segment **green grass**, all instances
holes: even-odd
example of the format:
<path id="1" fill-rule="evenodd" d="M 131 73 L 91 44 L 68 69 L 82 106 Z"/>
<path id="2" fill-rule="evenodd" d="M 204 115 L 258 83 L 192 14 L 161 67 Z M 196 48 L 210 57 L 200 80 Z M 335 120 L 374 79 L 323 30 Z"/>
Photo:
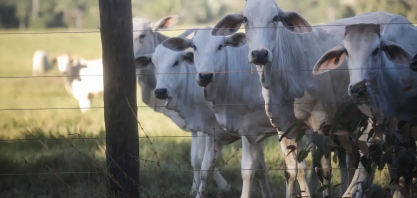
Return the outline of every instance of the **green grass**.
<path id="1" fill-rule="evenodd" d="M 90 110 L 82 115 L 79 110 L 42 110 L 0 111 L 0 138 L 5 141 L 0 141 L 0 197 L 102 197 L 105 192 L 106 176 L 103 172 L 105 166 L 104 117 L 102 108 Z M 144 197 L 186 197 L 191 187 L 192 175 L 190 161 L 190 138 L 182 137 L 180 138 L 151 138 L 155 151 L 151 148 L 149 139 L 140 139 L 140 149 L 141 167 L 140 182 Z M 0 76 L 31 76 L 32 55 L 35 50 L 44 49 L 51 58 L 66 52 L 75 56 L 90 59 L 101 58 L 101 42 L 99 33 L 89 33 L 87 34 L 58 34 L 0 35 Z M 0 78 L 0 109 L 60 108 L 65 107 L 78 107 L 78 102 L 66 93 L 62 79 L 55 77 L 47 78 L 16 78 L 10 79 Z M 191 135 L 181 130 L 162 114 L 156 113 L 138 100 L 138 119 L 149 136 L 178 135 Z M 239 197 L 241 188 L 240 164 L 241 154 L 240 150 L 231 158 L 240 145 L 240 141 L 224 148 L 219 165 L 226 180 L 232 184 L 234 190 L 228 194 L 222 194 L 221 197 Z M 269 138 L 265 144 L 266 166 L 270 169 L 283 169 L 284 164 L 277 138 Z M 268 174 L 273 197 L 282 197 L 285 192 L 284 170 L 270 170 Z M 93 107 L 103 107 L 102 96 L 93 99 Z M 375 182 L 384 183 L 387 177 L 385 173 L 377 175 Z M 210 194 L 214 197 L 219 193 L 212 182 Z M 339 171 L 334 169 L 334 184 L 339 183 Z M 160 160 L 161 170 L 156 167 L 155 150 Z M 45 75 L 58 75 L 57 68 Z M 255 188 L 254 197 L 261 197 L 259 191 Z M 172 37 L 180 32 L 165 32 Z M 139 136 L 145 136 L 141 130 Z M 81 140 L 72 138 L 90 138 Z"/>

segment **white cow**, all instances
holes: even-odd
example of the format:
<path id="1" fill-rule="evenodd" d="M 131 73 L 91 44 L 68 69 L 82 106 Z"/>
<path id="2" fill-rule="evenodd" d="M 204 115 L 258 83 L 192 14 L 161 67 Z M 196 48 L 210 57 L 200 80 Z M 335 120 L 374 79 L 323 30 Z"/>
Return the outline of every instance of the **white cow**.
<path id="1" fill-rule="evenodd" d="M 192 60 L 193 56 L 192 52 L 184 52 L 186 53 L 175 52 L 166 48 L 159 44 L 154 53 L 136 57 L 135 61 L 138 69 L 145 69 L 152 65 L 156 73 L 156 77 L 157 83 L 154 91 L 156 98 L 166 101 L 165 107 L 176 112 L 184 119 L 185 123 L 181 128 L 187 131 L 195 133 L 202 131 L 210 136 L 205 136 L 204 141 L 199 147 L 205 145 L 205 149 L 201 150 L 203 153 L 197 156 L 203 159 L 200 170 L 194 176 L 196 177 L 194 182 L 199 186 L 198 197 L 201 197 L 207 193 L 208 183 L 213 175 L 219 181 L 218 186 L 223 189 L 228 189 L 229 185 L 215 169 L 215 167 L 221 155 L 221 150 L 223 145 L 229 144 L 239 139 L 239 136 L 227 134 L 218 123 L 212 111 L 209 103 L 204 100 L 203 90 L 194 81 L 194 76 L 190 75 L 196 72 L 194 66 L 188 64 L 185 60 Z"/>
<path id="2" fill-rule="evenodd" d="M 46 52 L 42 50 L 37 50 L 36 52 L 35 50 L 33 57 L 32 74 L 35 75 L 43 74 L 45 72 L 51 70 L 53 65 L 56 61 L 56 59 L 53 59 L 50 63 L 48 57 L 48 56 Z"/>
<path id="3" fill-rule="evenodd" d="M 179 17 L 174 15 L 165 17 L 156 22 L 151 22 L 149 19 L 137 17 L 133 18 L 133 44 L 135 57 L 153 53 L 157 46 L 169 37 L 166 36 L 158 32 L 158 30 L 165 30 L 170 28 L 178 22 Z M 170 118 L 176 125 L 185 130 L 188 130 L 182 127 L 186 125 L 184 118 L 180 116 L 177 112 L 165 108 L 165 101 L 156 99 L 154 95 L 154 90 L 156 86 L 156 79 L 153 69 L 143 69 L 137 70 L 138 74 L 138 83 L 141 87 L 142 101 L 157 112 L 159 112 Z M 205 133 L 201 132 L 192 132 L 191 153 L 191 162 L 194 172 L 194 178 L 192 185 L 191 194 L 194 195 L 198 192 L 200 184 L 200 171 L 204 162 L 204 154 L 206 151 L 205 141 L 214 141 L 214 137 L 208 137 Z M 230 191 L 230 186 L 221 175 L 217 170 L 213 178 L 222 191 Z M 190 36 L 194 30 L 187 30 L 180 35 L 180 37 Z"/>
<path id="4" fill-rule="evenodd" d="M 229 35 L 235 33 L 244 23 L 249 49 L 248 58 L 250 62 L 256 64 L 260 75 L 266 111 L 272 123 L 278 130 L 280 135 L 290 127 L 292 123 L 299 121 L 303 122 L 313 130 L 323 133 L 320 127 L 323 123 L 331 124 L 336 113 L 346 106 L 349 98 L 345 96 L 344 89 L 349 81 L 348 71 L 331 72 L 319 78 L 310 73 L 314 65 L 324 52 L 338 44 L 343 37 L 344 26 L 314 28 L 301 16 L 295 12 L 286 12 L 279 8 L 274 0 L 247 0 L 242 13 L 228 15 L 220 21 L 212 31 L 212 35 Z M 362 14 L 356 17 L 339 20 L 325 25 L 341 25 L 360 22 L 369 22 L 382 23 L 387 22 L 396 16 L 383 12 Z M 326 155 L 321 162 L 321 180 L 324 185 L 330 184 L 331 176 L 331 170 L 330 155 Z M 287 188 L 287 197 L 294 194 L 293 186 L 297 175 L 297 171 L 291 171 Z M 287 169 L 296 169 L 295 157 L 286 159 Z M 328 197 L 331 193 L 331 188 L 327 188 L 323 194 Z M 342 179 L 346 185 L 348 173 L 343 173 Z M 303 189 L 303 196 L 311 196 L 307 189 Z M 305 169 L 303 165 L 299 163 L 298 168 Z M 289 137 L 294 137 L 295 133 L 289 133 Z M 315 191 L 316 187 L 311 186 L 311 191 Z M 291 145 L 297 145 L 293 139 Z M 312 186 L 318 183 L 312 182 Z"/>
<path id="5" fill-rule="evenodd" d="M 60 72 L 63 76 L 65 87 L 68 93 L 78 100 L 81 112 L 86 112 L 91 106 L 92 98 L 96 95 L 103 92 L 103 66 L 102 59 L 93 60 L 79 59 L 74 59 L 71 55 L 67 54 L 62 54 L 56 58 L 58 67 Z"/>
<path id="6" fill-rule="evenodd" d="M 194 63 L 197 69 L 197 73 L 196 77 L 198 84 L 204 88 L 204 94 L 205 100 L 210 101 L 213 105 L 213 109 L 217 120 L 225 130 L 233 133 L 242 137 L 242 164 L 241 162 L 243 185 L 241 197 L 250 197 L 252 186 L 252 182 L 254 175 L 260 178 L 260 183 L 263 197 L 271 197 L 271 195 L 266 173 L 266 165 L 264 159 L 262 140 L 272 135 L 276 134 L 275 129 L 271 126 L 263 108 L 264 102 L 259 85 L 255 87 L 255 82 L 259 80 L 259 76 L 255 74 L 251 78 L 250 65 L 244 57 L 248 52 L 247 46 L 241 46 L 241 39 L 245 39 L 243 34 L 237 34 L 231 37 L 215 37 L 210 35 L 211 28 L 206 28 L 198 30 L 192 39 L 180 38 L 171 38 L 162 43 L 164 46 L 177 51 L 181 51 L 192 47 L 194 51 Z M 285 146 L 284 150 L 289 150 Z"/>
<path id="7" fill-rule="evenodd" d="M 395 118 L 403 120 L 412 125 L 417 124 L 417 107 L 414 102 L 417 97 L 417 89 L 413 88 L 415 86 L 412 79 L 417 79 L 417 73 L 411 71 L 409 66 L 411 59 L 409 52 L 412 54 L 417 54 L 417 28 L 408 20 L 404 18 L 395 18 L 389 22 L 381 34 L 381 28 L 379 24 L 365 24 L 351 25 L 346 27 L 345 37 L 341 44 L 326 52 L 318 62 L 314 68 L 313 73 L 317 75 L 337 68 L 341 65 L 345 57 L 347 62 L 350 73 L 350 83 L 348 89 L 349 95 L 354 98 L 361 97 L 368 97 L 369 99 L 367 104 L 373 114 L 371 116 L 376 119 L 378 125 L 385 125 L 389 119 Z M 359 182 L 367 178 L 367 174 L 363 170 L 360 174 Z M 346 197 L 351 195 L 354 190 L 346 191 Z"/>

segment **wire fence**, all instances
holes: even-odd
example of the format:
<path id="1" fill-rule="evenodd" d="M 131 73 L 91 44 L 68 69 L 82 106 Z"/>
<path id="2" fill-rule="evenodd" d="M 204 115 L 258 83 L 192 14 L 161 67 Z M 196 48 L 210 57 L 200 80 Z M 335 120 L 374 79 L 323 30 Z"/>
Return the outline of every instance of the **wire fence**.
<path id="1" fill-rule="evenodd" d="M 177 163 L 175 159 L 170 158 L 169 154 L 159 152 L 158 148 L 162 150 L 161 145 L 156 145 L 155 139 L 176 138 L 212 138 L 205 135 L 152 135 L 152 132 L 146 132 L 140 121 L 145 122 L 147 121 L 136 118 L 140 129 L 140 133 L 145 135 L 138 138 L 148 145 L 143 148 L 147 150 L 147 159 L 140 157 L 135 159 L 141 166 L 140 174 L 144 174 L 148 173 L 152 176 L 145 176 L 148 182 L 153 180 L 154 186 L 150 185 L 142 185 L 136 184 L 138 188 L 146 196 L 151 197 L 151 194 L 162 196 L 182 197 L 185 194 L 175 193 L 176 186 L 170 188 L 171 182 L 184 176 L 174 176 L 175 173 L 186 173 L 189 175 L 188 182 L 189 186 L 200 181 L 195 181 L 192 177 L 192 173 L 197 171 L 206 172 L 213 172 L 211 178 L 217 170 L 229 175 L 235 177 L 239 174 L 232 174 L 227 172 L 238 172 L 248 170 L 269 172 L 274 171 L 280 172 L 273 176 L 274 178 L 281 177 L 281 181 L 272 183 L 276 185 L 285 183 L 286 171 L 295 170 L 300 170 L 281 166 L 283 158 L 275 157 L 276 161 L 266 164 L 267 169 L 255 168 L 238 168 L 237 161 L 230 165 L 232 160 L 239 161 L 238 154 L 242 149 L 242 144 L 238 145 L 234 144 L 234 148 L 230 149 L 226 159 L 219 163 L 216 170 L 210 169 L 193 168 L 188 164 Z M 88 171 L 85 171 L 86 167 L 77 167 L 78 171 L 70 170 L 54 170 L 59 168 L 56 163 L 45 160 L 43 166 L 34 163 L 35 170 L 32 172 L 27 172 L 22 168 L 12 172 L 6 172 L 0 171 L 0 178 L 15 177 L 54 176 L 57 182 L 63 185 L 72 193 L 73 197 L 77 197 L 77 191 L 81 191 L 72 180 L 77 180 L 79 175 L 88 175 L 87 183 L 81 183 L 89 186 L 86 193 L 87 197 L 99 197 L 106 194 L 102 188 L 104 180 L 112 180 L 117 183 L 108 172 L 103 162 L 103 159 L 98 159 L 97 152 L 104 152 L 107 157 L 106 150 L 102 144 L 94 145 L 86 141 L 104 140 L 106 136 L 94 137 L 84 137 L 78 134 L 76 138 L 70 135 L 57 138 L 50 138 L 46 137 L 36 138 L 16 138 L 8 139 L 4 138 L 0 139 L 0 152 L 4 152 L 8 144 L 24 141 L 32 141 L 39 142 L 45 149 L 49 148 L 48 143 L 55 141 L 61 141 L 66 143 L 63 147 L 62 156 L 54 160 L 64 159 L 66 154 L 75 155 L 66 151 L 68 150 L 74 151 L 79 156 L 72 156 L 69 162 L 78 163 L 72 161 L 81 156 L 89 162 L 80 165 L 88 165 Z M 66 34 L 79 34 L 100 33 L 100 30 L 93 30 L 89 31 L 53 31 L 31 32 L 0 32 L 0 36 L 21 35 Z M 0 80 L 27 79 L 58 78 L 75 77 L 103 77 L 102 73 L 95 75 L 66 75 L 0 76 Z M 83 109 L 88 107 L 51 107 L 49 108 L 1 108 L 0 112 L 29 111 L 74 110 Z M 262 106 L 264 109 L 265 103 L 254 104 L 246 103 L 248 104 L 231 103 L 229 104 L 215 104 L 218 106 Z M 161 75 L 193 75 L 198 74 L 195 72 L 188 72 L 184 73 L 151 73 Z M 260 72 L 256 70 L 250 71 L 242 70 L 244 71 L 231 71 L 213 72 L 218 74 L 233 73 L 237 73 Z M 45 189 L 51 195 L 65 196 L 66 193 L 58 192 L 53 189 Z M 23 162 L 27 167 L 32 163 L 29 154 L 25 157 L 21 156 Z M 206 106 L 207 104 L 194 104 L 190 105 L 177 105 L 176 108 Z M 158 107 L 163 108 L 167 105 L 154 105 L 151 107 L 147 105 L 138 105 L 137 108 L 153 108 Z M 353 170 L 354 168 L 332 167 L 332 171 Z M 288 104 L 312 104 L 310 103 L 282 103 L 272 102 L 269 106 Z M 314 27 L 345 26 L 347 25 L 316 25 L 303 27 Z M 247 137 L 256 137 L 260 134 L 250 135 L 240 135 L 233 135 L 238 138 Z M 105 175 L 103 179 L 91 179 L 92 175 Z M 280 192 L 274 192 L 274 195 L 282 195 L 286 188 L 279 188 Z M 191 29 L 171 29 L 159 31 L 183 31 Z M 402 103 L 406 101 L 399 100 L 397 101 L 380 101 L 390 103 Z M 31 181 L 29 185 L 34 185 L 43 186 L 35 183 L 43 183 L 38 181 Z M 391 23 L 389 25 L 408 25 L 411 23 Z M 105 107 L 96 106 L 87 108 L 101 110 Z M 15 188 L 13 182 L 7 184 L 9 188 Z M 147 29 L 142 30 L 134 30 L 134 32 L 151 31 Z M 66 175 L 75 175 L 74 178 L 62 177 Z M 19 193 L 13 192 L 5 195 L 19 195 Z M 214 154 L 222 150 L 214 150 L 209 154 Z M 95 195 L 90 194 L 91 189 L 96 191 Z M 397 70 L 410 68 L 387 68 Z M 13 158 L 8 155 L 5 155 L 4 159 Z M 308 165 L 306 169 L 311 170 L 311 164 Z M 379 170 L 389 170 L 385 166 Z M 296 70 L 310 72 L 314 70 Z M 218 135 L 215 137 L 220 139 L 223 135 Z M 268 27 L 250 27 L 253 28 L 270 28 Z M 334 104 L 334 102 L 324 103 L 322 104 Z M 122 172 L 128 179 L 130 176 Z M 388 25 L 388 23 L 382 23 L 379 25 Z M 139 75 L 148 75 L 148 73 L 143 73 Z M 16 149 L 20 149 L 25 150 L 25 148 L 11 148 Z M 237 184 L 238 177 L 233 184 Z M 175 191 L 171 195 L 168 191 Z M 26 190 L 31 190 L 31 187 L 27 187 Z M 78 144 L 74 141 L 82 141 Z M 185 148 L 174 144 L 179 148 Z M 318 170 L 327 168 L 315 168 Z M 16 180 L 19 182 L 25 181 L 23 180 Z M 224 135 L 226 138 L 231 135 Z M 378 169 L 376 166 L 371 169 Z M 304 134 L 310 136 L 314 134 Z M 42 153 L 43 156 L 49 154 Z M 389 168 L 395 170 L 399 168 Z M 370 143 L 368 140 L 363 142 Z M 164 142 L 160 144 L 169 144 Z M 10 163 L 15 165 L 19 163 Z M 42 156 L 43 159 L 48 157 Z M 217 130 L 213 127 L 213 131 Z M 364 168 L 356 168 L 359 170 Z M 46 171 L 39 171 L 42 169 Z"/>

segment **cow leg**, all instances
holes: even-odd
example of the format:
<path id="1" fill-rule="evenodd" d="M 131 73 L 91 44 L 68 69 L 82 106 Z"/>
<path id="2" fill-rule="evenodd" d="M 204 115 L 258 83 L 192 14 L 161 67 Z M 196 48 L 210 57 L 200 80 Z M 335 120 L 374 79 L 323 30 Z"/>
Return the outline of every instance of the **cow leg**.
<path id="1" fill-rule="evenodd" d="M 263 160 L 262 155 L 263 149 L 261 144 L 255 145 L 251 144 L 248 139 L 244 136 L 242 136 L 242 154 L 241 171 L 243 183 L 242 190 L 241 198 L 248 198 L 251 196 L 252 188 L 252 183 L 254 176 L 257 171 L 259 167 L 259 160 Z M 264 185 L 262 190 L 266 190 L 268 189 L 264 186 L 267 185 L 263 182 L 261 182 L 263 186 Z M 263 179 L 266 179 L 266 175 L 264 176 L 265 178 Z"/>
<path id="2" fill-rule="evenodd" d="M 82 113 L 86 112 L 90 107 L 91 103 L 91 98 L 90 98 L 88 93 L 84 92 L 80 92 L 81 91 L 77 90 L 78 92 L 74 92 L 74 96 L 79 102 L 79 106 Z"/>
<path id="3" fill-rule="evenodd" d="M 281 148 L 282 153 L 284 157 L 286 168 L 285 175 L 287 182 L 286 193 L 286 197 L 297 197 L 295 186 L 296 179 L 298 180 L 300 187 L 302 197 L 309 197 L 311 196 L 310 192 L 306 178 L 306 164 L 304 159 L 300 164 L 297 160 L 297 155 L 300 149 L 301 150 L 303 146 L 300 140 L 297 144 L 296 139 L 288 139 L 284 137 L 280 142 Z M 297 148 L 295 151 L 291 152 L 287 147 L 294 144 Z M 279 132 L 279 137 L 282 137 L 282 132 Z"/>
<path id="4" fill-rule="evenodd" d="M 359 183 L 358 186 L 357 192 L 355 197 L 358 198 L 364 198 L 369 197 L 369 194 L 364 194 L 365 189 L 366 191 L 367 186 L 371 185 L 373 182 L 374 175 L 376 167 L 376 164 L 372 162 L 371 169 L 372 167 L 371 172 L 370 174 L 367 173 L 362 165 L 361 173 L 359 176 L 359 182 L 363 182 L 364 183 Z M 366 186 L 363 185 L 365 184 Z"/>
<path id="5" fill-rule="evenodd" d="M 348 188 L 342 197 L 345 198 L 349 198 L 353 197 L 360 198 L 364 197 L 363 192 L 365 187 L 360 183 L 358 185 L 358 182 L 364 182 L 368 185 L 372 184 L 373 178 L 375 171 L 375 164 L 372 165 L 372 172 L 373 173 L 369 174 L 366 172 L 362 163 L 359 163 L 358 169 L 356 169 L 355 173 L 351 182 Z"/>
<path id="6" fill-rule="evenodd" d="M 216 168 L 213 178 L 217 185 L 221 190 L 222 191 L 226 192 L 230 191 L 231 187 L 221 174 L 219 170 Z"/>
<path id="7" fill-rule="evenodd" d="M 331 155 L 330 153 L 323 156 L 320 162 L 321 164 L 322 178 L 320 179 L 324 182 L 322 184 L 323 186 L 328 185 L 329 187 L 323 191 L 323 197 L 327 197 L 331 195 L 331 179 L 332 175 L 331 159 Z"/>
<path id="8" fill-rule="evenodd" d="M 339 150 L 338 153 L 339 165 L 341 173 L 341 183 L 342 183 L 339 196 L 342 196 L 347 190 L 351 182 L 354 175 L 355 171 L 354 169 L 349 169 L 348 162 L 349 164 L 349 154 L 345 151 Z"/>
<path id="9" fill-rule="evenodd" d="M 190 194 L 194 197 L 197 193 L 200 185 L 201 164 L 202 164 L 205 152 L 205 136 L 206 135 L 201 132 L 192 132 L 191 149 L 191 164 L 193 168 L 193 180 L 191 192 Z"/>
<path id="10" fill-rule="evenodd" d="M 268 179 L 267 174 L 267 169 L 265 161 L 264 152 L 263 146 L 261 145 L 259 150 L 258 167 L 255 176 L 258 180 L 261 188 L 263 198 L 270 198 L 272 197 L 271 193 Z"/>
<path id="11" fill-rule="evenodd" d="M 200 184 L 198 193 L 196 197 L 198 198 L 205 197 L 207 192 L 208 192 L 208 188 L 210 180 L 214 173 L 217 162 L 220 157 L 222 146 L 216 138 L 210 137 L 206 138 L 205 151 L 203 162 L 201 168 L 200 180 Z"/>

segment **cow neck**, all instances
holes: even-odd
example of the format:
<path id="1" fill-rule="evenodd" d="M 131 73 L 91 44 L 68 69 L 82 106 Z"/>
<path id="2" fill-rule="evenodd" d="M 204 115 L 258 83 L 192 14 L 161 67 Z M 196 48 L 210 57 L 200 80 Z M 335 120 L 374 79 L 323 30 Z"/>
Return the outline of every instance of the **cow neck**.
<path id="1" fill-rule="evenodd" d="M 310 51 L 310 49 L 305 49 L 309 46 L 304 45 L 300 37 L 302 34 L 295 34 L 290 32 L 281 26 L 277 30 L 277 42 L 274 50 L 273 51 L 273 61 L 265 71 L 270 71 L 264 75 L 270 78 L 269 83 L 269 90 L 280 90 L 279 96 L 291 99 L 302 96 L 307 88 L 312 75 L 310 71 L 314 65 L 314 64 L 309 65 L 305 56 L 305 51 Z"/>
<path id="2" fill-rule="evenodd" d="M 197 72 L 193 65 L 184 62 L 178 67 L 181 67 L 180 74 L 173 74 L 179 76 L 180 81 L 177 87 L 174 89 L 171 101 L 166 105 L 167 109 L 176 111 L 185 122 L 186 128 L 192 132 L 201 131 L 214 135 L 214 132 L 218 133 L 222 131 L 222 130 L 215 119 L 214 115 L 210 108 L 209 103 L 204 100 L 202 88 L 198 86 L 193 75 Z M 182 76 L 187 75 L 184 77 Z"/>
<path id="3" fill-rule="evenodd" d="M 415 89 L 405 92 L 400 91 L 407 86 L 407 83 L 402 83 L 402 80 L 409 81 L 408 78 L 416 79 L 417 75 L 409 70 L 408 66 L 391 63 L 384 53 L 381 57 L 381 64 L 376 68 L 377 72 L 375 80 L 376 86 L 377 91 L 375 100 L 377 106 L 387 111 L 387 117 L 389 118 L 393 116 L 401 116 L 397 113 L 405 113 L 403 112 L 396 112 L 397 109 L 404 109 L 402 108 L 398 108 L 398 105 L 408 106 L 410 107 L 415 106 L 414 102 L 409 100 L 416 99 L 417 94 Z M 407 123 L 411 121 L 416 122 L 413 120 L 407 120 Z M 416 109 L 414 108 L 408 109 L 408 111 Z M 400 117 L 397 118 L 401 119 Z"/>
<path id="4" fill-rule="evenodd" d="M 210 86 L 217 88 L 214 90 L 207 89 L 213 93 L 209 93 L 215 96 L 214 104 L 236 104 L 236 106 L 232 105 L 233 106 L 227 105 L 227 107 L 232 108 L 241 108 L 240 104 L 252 104 L 258 102 L 263 102 L 260 89 L 256 90 L 259 87 L 255 87 L 255 83 L 259 82 L 259 77 L 255 72 L 251 75 L 250 69 L 250 65 L 246 59 L 241 58 L 247 56 L 248 51 L 247 46 L 234 48 L 232 47 L 225 47 L 225 64 L 220 68 L 225 68 L 220 72 L 216 74 L 215 81 Z M 258 99 L 260 101 L 255 101 Z"/>

